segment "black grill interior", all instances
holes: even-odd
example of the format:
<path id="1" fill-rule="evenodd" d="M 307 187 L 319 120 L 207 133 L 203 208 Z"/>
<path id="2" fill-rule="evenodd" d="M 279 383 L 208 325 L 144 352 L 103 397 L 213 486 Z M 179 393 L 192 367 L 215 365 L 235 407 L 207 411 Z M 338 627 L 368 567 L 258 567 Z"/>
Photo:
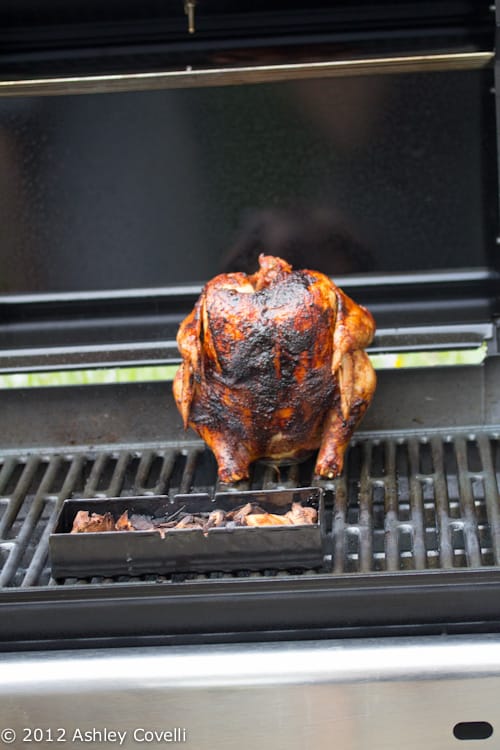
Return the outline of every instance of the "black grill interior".
<path id="1" fill-rule="evenodd" d="M 280 467 L 258 463 L 248 483 L 240 483 L 238 489 L 266 489 L 318 485 L 326 490 L 329 555 L 323 570 L 300 572 L 301 577 L 379 572 L 405 573 L 432 569 L 479 568 L 499 565 L 500 537 L 498 494 L 500 483 L 500 436 L 489 429 L 470 433 L 440 433 L 379 439 L 361 437 L 352 441 L 343 476 L 333 481 L 314 480 L 314 457 L 303 464 Z M 48 538 L 54 527 L 59 510 L 65 498 L 167 494 L 222 491 L 216 480 L 216 466 L 212 454 L 198 443 L 181 450 L 171 447 L 146 449 L 142 446 L 118 451 L 74 449 L 71 453 L 53 450 L 36 454 L 7 453 L 0 460 L 0 587 L 9 588 L 59 586 L 51 579 L 48 555 Z M 255 574 L 246 572 L 195 574 L 108 579 L 65 579 L 63 586 L 98 586 L 103 583 L 145 580 L 177 583 L 194 579 L 300 575 L 298 571 L 265 570 Z"/>

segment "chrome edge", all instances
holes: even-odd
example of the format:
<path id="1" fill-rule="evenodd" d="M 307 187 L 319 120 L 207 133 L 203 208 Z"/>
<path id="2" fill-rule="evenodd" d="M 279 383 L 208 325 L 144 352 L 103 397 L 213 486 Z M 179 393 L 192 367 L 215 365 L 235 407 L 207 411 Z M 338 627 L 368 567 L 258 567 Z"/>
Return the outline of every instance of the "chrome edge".
<path id="1" fill-rule="evenodd" d="M 119 74 L 69 76 L 12 80 L 0 80 L 0 96 L 24 96 L 102 93 L 247 84 L 314 78 L 419 72 L 426 71 L 471 70 L 488 66 L 494 61 L 494 53 L 490 51 L 417 55 L 381 58 L 370 58 L 299 63 L 197 69 L 189 67 L 180 70 Z"/>
<path id="2" fill-rule="evenodd" d="M 0 729 L 8 727 L 21 739 L 27 727 L 63 729 L 67 742 L 75 731 L 116 730 L 126 733 L 121 747 L 137 750 L 143 740 L 134 735 L 135 729 L 158 730 L 185 729 L 187 739 L 176 742 L 200 750 L 244 750 L 284 748 L 288 750 L 332 750 L 388 750 L 404 747 L 408 750 L 447 750 L 458 746 L 452 730 L 458 722 L 490 722 L 495 734 L 499 725 L 498 696 L 500 689 L 500 635 L 483 635 L 251 644 L 216 646 L 142 648 L 3 654 L 0 658 Z M 45 741 L 36 747 L 53 747 L 55 742 Z M 163 743 L 152 741 L 148 746 L 157 747 Z"/>

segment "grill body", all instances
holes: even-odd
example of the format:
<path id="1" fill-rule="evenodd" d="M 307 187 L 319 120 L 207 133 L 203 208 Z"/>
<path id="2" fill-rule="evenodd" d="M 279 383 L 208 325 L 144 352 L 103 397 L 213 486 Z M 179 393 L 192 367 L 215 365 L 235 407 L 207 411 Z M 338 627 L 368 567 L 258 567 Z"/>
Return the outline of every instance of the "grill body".
<path id="1" fill-rule="evenodd" d="M 179 363 L 175 334 L 207 277 L 234 264 L 252 264 L 258 242 L 285 233 L 285 248 L 299 244 L 297 259 L 332 274 L 345 291 L 372 311 L 379 327 L 370 354 L 483 348 L 481 365 L 380 370 L 375 400 L 351 443 L 343 476 L 331 481 L 313 477 L 314 458 L 278 470 L 257 462 L 241 491 L 319 487 L 323 491 L 326 535 L 323 565 L 310 569 L 264 569 L 53 579 L 48 540 L 67 498 L 157 497 L 228 491 L 217 482 L 215 459 L 193 433 L 184 431 L 167 382 L 0 390 L 0 739 L 15 746 L 92 743 L 99 747 L 182 744 L 205 748 L 401 748 L 453 748 L 463 739 L 495 743 L 500 679 L 500 412 L 498 208 L 495 42 L 495 10 L 489 2 L 311 3 L 186 3 L 186 7 L 129 0 L 109 16 L 110 4 L 75 2 L 71 12 L 52 3 L 8 4 L 0 13 L 0 260 L 0 372 L 7 373 Z"/>
<path id="2" fill-rule="evenodd" d="M 9 420 L 1 474 L 2 586 L 4 616 L 0 624 L 5 649 L 17 644 L 31 649 L 38 643 L 138 643 L 154 637 L 156 643 L 184 643 L 250 640 L 256 637 L 293 639 L 298 633 L 365 636 L 393 629 L 400 634 L 479 631 L 495 628 L 500 620 L 494 592 L 498 590 L 500 446 L 496 394 L 498 364 L 494 356 L 481 366 L 419 370 L 381 371 L 374 407 L 350 445 L 344 475 L 332 481 L 314 478 L 314 459 L 276 470 L 266 464 L 256 464 L 250 479 L 239 489 L 254 490 L 318 486 L 324 491 L 326 540 L 324 566 L 313 570 L 208 571 L 204 573 L 80 578 L 67 578 L 57 583 L 52 579 L 47 547 L 62 505 L 67 497 L 96 498 L 207 493 L 210 497 L 225 488 L 218 483 L 214 457 L 194 435 L 183 431 L 166 383 L 53 389 L 46 391 L 51 403 L 39 400 L 39 390 L 6 391 L 4 415 Z M 85 443 L 70 445 L 74 427 L 67 419 L 70 410 L 85 415 Z M 36 633 L 27 613 L 41 601 Z M 201 619 L 192 612 L 197 600 L 206 615 Z M 450 424 L 451 413 L 468 423 Z M 137 421 L 146 427 L 143 435 L 137 432 Z M 460 393 L 465 406 L 457 413 Z M 88 420 L 89 413 L 106 417 Z"/>

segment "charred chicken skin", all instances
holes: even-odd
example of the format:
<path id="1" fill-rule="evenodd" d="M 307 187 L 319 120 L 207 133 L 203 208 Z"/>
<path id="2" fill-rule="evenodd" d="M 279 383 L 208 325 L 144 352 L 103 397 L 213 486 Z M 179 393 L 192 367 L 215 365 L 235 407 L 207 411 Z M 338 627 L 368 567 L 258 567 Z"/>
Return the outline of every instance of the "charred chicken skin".
<path id="1" fill-rule="evenodd" d="M 193 310 L 180 326 L 176 341 L 183 359 L 173 384 L 174 396 L 185 426 L 193 428 L 211 448 L 217 461 L 219 479 L 223 482 L 235 482 L 249 476 L 249 464 L 263 458 L 279 461 L 302 458 L 319 448 L 315 471 L 321 477 L 334 478 L 342 472 L 345 451 L 352 434 L 370 404 L 376 385 L 376 377 L 364 348 L 371 342 L 375 329 L 374 319 L 367 309 L 355 303 L 324 274 L 309 270 L 295 270 L 285 261 L 277 257 L 260 255 L 260 269 L 254 274 L 235 273 L 221 274 L 207 283 Z"/>

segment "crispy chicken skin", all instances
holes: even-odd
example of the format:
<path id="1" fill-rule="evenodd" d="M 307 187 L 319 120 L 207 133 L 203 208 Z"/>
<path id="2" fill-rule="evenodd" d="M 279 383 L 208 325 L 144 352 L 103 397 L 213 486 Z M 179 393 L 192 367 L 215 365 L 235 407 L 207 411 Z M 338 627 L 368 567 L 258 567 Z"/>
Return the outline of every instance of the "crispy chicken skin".
<path id="1" fill-rule="evenodd" d="M 370 404 L 376 385 L 375 374 L 364 349 L 372 340 L 375 329 L 374 319 L 366 308 L 356 304 L 324 274 L 309 270 L 293 270 L 287 262 L 277 257 L 260 255 L 260 269 L 254 274 L 235 273 L 221 274 L 207 283 L 193 310 L 181 324 L 176 338 L 183 361 L 173 383 L 174 396 L 185 426 L 193 428 L 211 448 L 217 461 L 219 478 L 222 482 L 233 482 L 249 477 L 249 464 L 261 457 L 275 460 L 298 459 L 319 448 L 315 471 L 319 476 L 333 478 L 341 473 L 345 451 L 352 434 Z"/>

